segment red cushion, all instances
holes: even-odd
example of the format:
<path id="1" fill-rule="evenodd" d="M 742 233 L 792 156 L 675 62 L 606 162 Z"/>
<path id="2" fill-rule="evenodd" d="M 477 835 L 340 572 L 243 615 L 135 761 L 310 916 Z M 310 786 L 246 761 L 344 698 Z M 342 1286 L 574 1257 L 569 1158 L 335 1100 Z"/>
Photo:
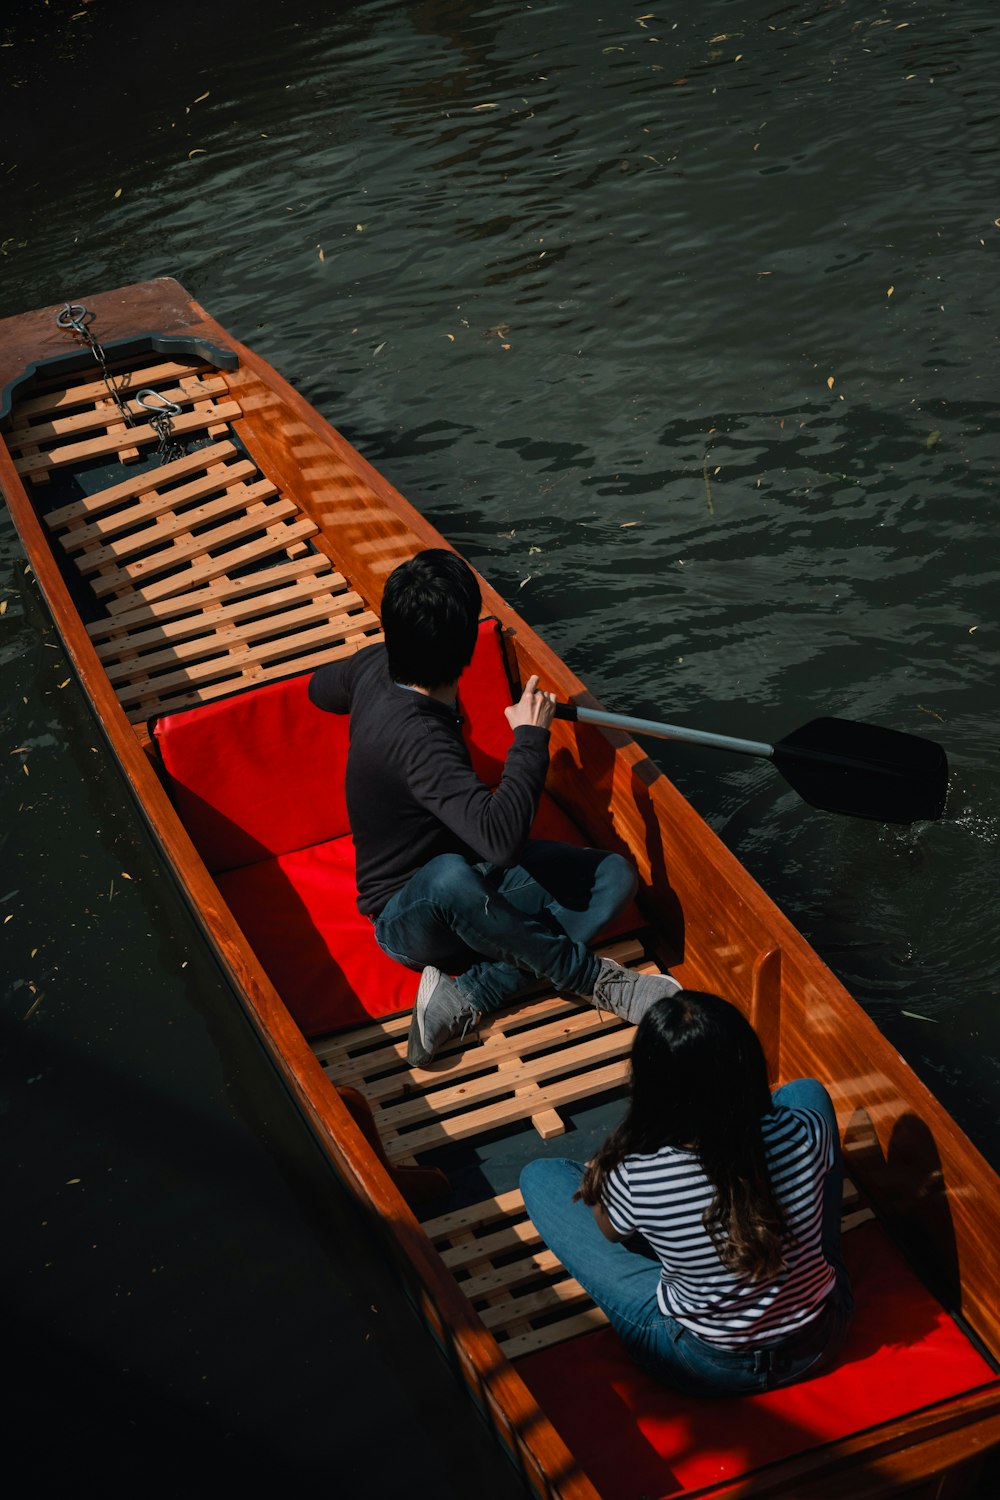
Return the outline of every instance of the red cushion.
<path id="1" fill-rule="evenodd" d="M 475 772 L 487 786 L 494 787 L 499 782 L 513 734 L 503 711 L 513 700 L 504 660 L 499 625 L 493 619 L 480 622 L 476 647 L 472 661 L 462 674 L 459 684 L 459 705 L 464 718 L 463 734 Z"/>
<path id="2" fill-rule="evenodd" d="M 357 910 L 354 844 L 348 836 L 219 875 L 219 887 L 281 997 L 308 1038 L 407 1009 L 413 1004 L 420 975 L 386 957 L 376 942 L 371 922 Z"/>
<path id="3" fill-rule="evenodd" d="M 991 1368 L 911 1271 L 877 1225 L 869 1222 L 845 1236 L 845 1256 L 854 1284 L 856 1309 L 849 1341 L 836 1368 L 788 1389 L 726 1400 L 689 1398 L 668 1391 L 637 1369 L 609 1328 L 521 1359 L 517 1368 L 605 1500 L 665 1497 L 731 1481 L 760 1467 L 995 1381 Z"/>
<path id="4" fill-rule="evenodd" d="M 174 803 L 186 828 L 210 871 L 218 872 L 334 838 L 349 831 L 343 784 L 349 738 L 347 717 L 320 711 L 308 700 L 309 673 L 270 684 L 157 720 L 154 729 Z"/>

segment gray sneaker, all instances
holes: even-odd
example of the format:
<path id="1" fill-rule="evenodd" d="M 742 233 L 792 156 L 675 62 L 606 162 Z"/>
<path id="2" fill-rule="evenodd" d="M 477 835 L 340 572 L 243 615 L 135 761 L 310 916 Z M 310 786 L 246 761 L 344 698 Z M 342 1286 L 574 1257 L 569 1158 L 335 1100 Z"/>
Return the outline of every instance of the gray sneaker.
<path id="1" fill-rule="evenodd" d="M 430 1063 L 441 1046 L 454 1035 L 459 1034 L 464 1037 L 470 1029 L 478 1024 L 480 1013 L 476 1012 L 461 993 L 454 979 L 429 965 L 423 970 L 414 1006 L 407 1046 L 407 1061 L 412 1066 L 425 1066 Z"/>
<path id="2" fill-rule="evenodd" d="M 637 1025 L 651 1005 L 661 998 L 676 994 L 683 988 L 670 974 L 645 975 L 624 967 L 612 960 L 601 958 L 600 970 L 591 999 L 596 1008 L 609 1011 L 629 1022 Z"/>

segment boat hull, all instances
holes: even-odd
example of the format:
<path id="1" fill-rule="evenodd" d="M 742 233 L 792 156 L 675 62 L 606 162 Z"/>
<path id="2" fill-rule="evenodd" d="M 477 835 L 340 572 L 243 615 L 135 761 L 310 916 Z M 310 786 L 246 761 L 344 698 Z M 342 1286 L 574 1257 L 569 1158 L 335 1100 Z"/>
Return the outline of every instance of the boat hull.
<path id="1" fill-rule="evenodd" d="M 994 1357 L 1000 1352 L 1000 1314 L 995 1304 L 992 1265 L 1000 1228 L 997 1176 L 796 930 L 645 753 L 623 735 L 569 722 L 553 725 L 549 793 L 591 843 L 627 852 L 639 870 L 654 957 L 689 986 L 721 992 L 743 1008 L 761 1035 L 773 1081 L 813 1075 L 828 1085 L 837 1109 L 849 1172 L 899 1242 L 917 1255 L 927 1280 Z M 429 1325 L 535 1494 L 581 1498 L 596 1491 L 453 1277 L 279 995 L 183 825 L 159 775 L 144 718 L 150 699 L 122 700 L 68 586 L 65 566 L 41 514 L 33 476 L 8 429 L 0 451 L 0 485 L 43 594 L 112 752 L 163 856 L 246 1011 L 334 1169 L 380 1226 Z M 347 578 L 365 616 L 377 617 L 383 584 L 392 567 L 422 548 L 448 545 L 438 532 L 277 373 L 229 335 L 173 281 L 166 279 L 89 298 L 96 332 L 110 340 L 140 340 L 149 334 L 192 340 L 237 362 L 220 376 L 239 414 L 224 419 L 233 435 L 281 495 L 291 495 L 316 555 Z M 936 1411 L 919 1413 L 725 1488 L 726 1494 L 842 1495 L 846 1483 L 865 1494 L 936 1483 L 1000 1439 L 1000 1396 L 979 1390 Z M 44 384 L 45 361 L 66 358 L 66 336 L 49 308 L 0 324 L 0 379 L 16 409 Z M 561 700 L 597 707 L 579 680 L 484 579 L 484 609 L 501 623 L 511 669 L 523 681 L 535 672 Z M 190 701 L 252 685 L 272 669 L 254 657 L 242 682 L 195 679 Z"/>

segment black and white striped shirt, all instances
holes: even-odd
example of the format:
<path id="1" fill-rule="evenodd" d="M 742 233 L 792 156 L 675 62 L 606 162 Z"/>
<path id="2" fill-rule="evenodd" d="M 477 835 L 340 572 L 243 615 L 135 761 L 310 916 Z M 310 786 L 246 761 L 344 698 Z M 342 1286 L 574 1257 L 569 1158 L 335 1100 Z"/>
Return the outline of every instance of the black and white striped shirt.
<path id="1" fill-rule="evenodd" d="M 765 1152 L 772 1184 L 792 1234 L 785 1246 L 785 1267 L 773 1281 L 751 1283 L 723 1267 L 702 1219 L 715 1194 L 693 1151 L 667 1146 L 652 1154 L 630 1155 L 608 1175 L 603 1204 L 613 1228 L 624 1237 L 638 1230 L 660 1258 L 662 1269 L 658 1290 L 659 1307 L 700 1338 L 728 1349 L 771 1344 L 795 1332 L 815 1317 L 836 1279 L 821 1250 L 823 1186 L 834 1159 L 832 1133 L 826 1119 L 812 1110 L 778 1106 L 761 1121 Z"/>

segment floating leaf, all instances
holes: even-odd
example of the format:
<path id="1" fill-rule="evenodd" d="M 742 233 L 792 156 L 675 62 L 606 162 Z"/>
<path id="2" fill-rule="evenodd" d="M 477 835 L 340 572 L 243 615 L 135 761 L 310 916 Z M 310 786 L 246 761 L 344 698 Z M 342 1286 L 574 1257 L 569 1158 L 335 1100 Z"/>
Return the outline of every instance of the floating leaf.
<path id="1" fill-rule="evenodd" d="M 620 524 L 620 529 L 626 529 L 635 527 L 639 525 L 640 521 L 628 521 Z"/>
<path id="2" fill-rule="evenodd" d="M 499 107 L 498 103 L 491 102 L 489 103 L 484 103 L 473 107 L 473 112 L 493 110 Z"/>
<path id="3" fill-rule="evenodd" d="M 831 376 L 827 379 L 828 388 L 832 390 L 834 386 L 835 382 L 835 377 Z"/>
<path id="4" fill-rule="evenodd" d="M 206 91 L 206 92 L 196 98 L 193 102 L 196 103 L 202 102 L 210 96 L 210 91 Z"/>
<path id="5" fill-rule="evenodd" d="M 385 340 L 373 349 L 373 356 L 378 355 L 385 346 Z"/>
<path id="6" fill-rule="evenodd" d="M 7 612 L 8 605 L 8 600 L 4 599 L 5 600 L 0 601 L 0 616 Z"/>
<path id="7" fill-rule="evenodd" d="M 198 154 L 208 154 L 205 148 L 194 148 L 188 152 L 188 157 L 189 159 Z"/>
<path id="8" fill-rule="evenodd" d="M 450 341 L 455 342 L 455 335 L 451 334 L 450 332 L 445 335 Z"/>
<path id="9" fill-rule="evenodd" d="M 894 285 L 890 285 L 886 292 L 887 297 L 891 297 L 894 292 Z"/>
<path id="10" fill-rule="evenodd" d="M 122 194 L 123 189 L 119 187 L 113 195 L 115 199 L 119 199 Z"/>
<path id="11" fill-rule="evenodd" d="M 325 254 L 322 246 L 318 246 L 318 257 L 321 262 L 325 260 Z"/>
<path id="12" fill-rule="evenodd" d="M 940 441 L 942 435 L 940 430 L 934 429 L 928 436 L 924 445 L 928 451 L 932 450 Z"/>

